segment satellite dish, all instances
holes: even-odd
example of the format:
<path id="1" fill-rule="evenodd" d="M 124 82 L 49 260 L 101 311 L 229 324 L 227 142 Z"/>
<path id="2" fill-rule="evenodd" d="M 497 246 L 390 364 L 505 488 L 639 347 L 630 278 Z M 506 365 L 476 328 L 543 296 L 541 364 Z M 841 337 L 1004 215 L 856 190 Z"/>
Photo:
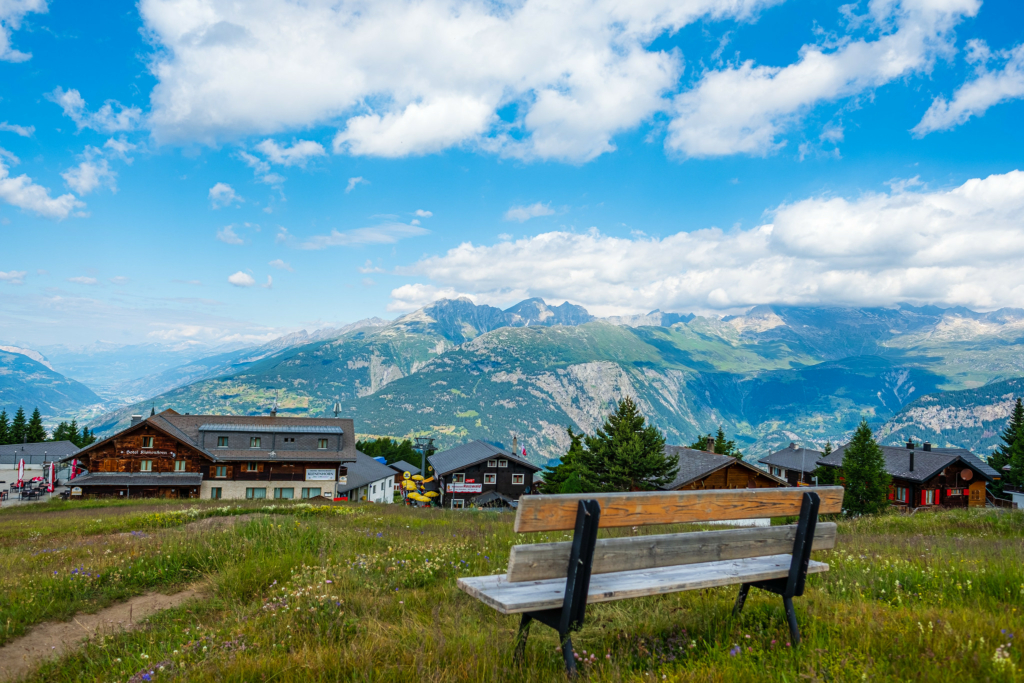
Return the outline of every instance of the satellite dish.
<path id="1" fill-rule="evenodd" d="M 963 480 L 968 481 L 972 479 L 974 474 L 971 469 L 966 468 L 960 472 L 960 476 Z"/>

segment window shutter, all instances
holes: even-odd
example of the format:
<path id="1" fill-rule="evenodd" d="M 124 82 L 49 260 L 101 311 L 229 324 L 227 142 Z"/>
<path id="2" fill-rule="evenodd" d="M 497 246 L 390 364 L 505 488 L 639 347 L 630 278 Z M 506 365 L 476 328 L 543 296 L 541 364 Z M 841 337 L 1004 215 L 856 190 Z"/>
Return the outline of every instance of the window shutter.
<path id="1" fill-rule="evenodd" d="M 940 503 L 940 489 L 936 489 L 934 493 L 934 504 L 937 505 Z"/>
<path id="2" fill-rule="evenodd" d="M 895 498 L 895 494 L 890 490 L 889 494 L 888 495 L 888 500 L 894 500 Z"/>
<path id="3" fill-rule="evenodd" d="M 921 494 L 921 505 L 926 505 L 926 491 L 922 489 Z"/>
<path id="4" fill-rule="evenodd" d="M 262 463 L 258 463 L 257 470 L 258 472 L 262 472 L 264 468 L 264 464 Z"/>
<path id="5" fill-rule="evenodd" d="M 226 471 L 226 477 L 230 479 L 231 477 L 232 479 L 232 474 L 233 466 L 227 466 Z"/>

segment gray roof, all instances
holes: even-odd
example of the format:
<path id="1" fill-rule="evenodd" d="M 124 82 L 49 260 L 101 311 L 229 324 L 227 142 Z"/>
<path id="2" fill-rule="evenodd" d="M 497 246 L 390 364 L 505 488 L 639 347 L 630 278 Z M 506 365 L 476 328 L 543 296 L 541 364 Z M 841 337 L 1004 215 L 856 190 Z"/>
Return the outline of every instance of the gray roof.
<path id="1" fill-rule="evenodd" d="M 711 453 L 682 446 L 665 445 L 664 452 L 668 455 L 674 455 L 678 457 L 679 470 L 675 479 L 669 484 L 661 487 L 665 490 L 673 490 L 709 475 L 733 463 L 737 463 L 751 470 L 755 473 L 772 479 L 783 485 L 789 485 L 785 481 L 735 457 Z"/>
<path id="2" fill-rule="evenodd" d="M 317 425 L 309 426 L 285 425 L 281 426 L 273 425 L 208 423 L 199 426 L 198 431 L 236 432 L 281 433 L 339 434 L 344 434 L 342 427 Z"/>
<path id="3" fill-rule="evenodd" d="M 759 459 L 757 462 L 791 470 L 809 473 L 814 471 L 817 467 L 817 461 L 823 456 L 822 452 L 811 449 L 789 447 Z"/>
<path id="4" fill-rule="evenodd" d="M 5 445 L 0 445 L 0 464 L 15 464 L 24 457 L 26 464 L 40 464 L 71 456 L 79 452 L 79 448 L 69 441 L 57 441 L 53 442 L 45 442 Z"/>
<path id="5" fill-rule="evenodd" d="M 357 450 L 355 462 L 346 463 L 347 471 L 347 484 L 338 484 L 338 490 L 345 491 L 359 488 L 396 475 L 395 471 L 390 467 Z"/>
<path id="6" fill-rule="evenodd" d="M 399 460 L 388 465 L 392 469 L 400 473 L 408 472 L 412 475 L 420 474 L 422 469 L 403 460 Z"/>
<path id="7" fill-rule="evenodd" d="M 428 461 L 434 468 L 436 475 L 443 475 L 492 458 L 505 458 L 513 461 L 534 471 L 540 471 L 540 467 L 513 455 L 503 449 L 497 447 L 479 440 L 475 440 L 442 452 L 436 453 L 428 457 Z"/>
<path id="8" fill-rule="evenodd" d="M 119 487 L 144 486 L 148 487 L 157 486 L 176 487 L 201 486 L 203 476 L 199 473 L 175 473 L 91 473 L 80 476 L 67 482 L 67 486 L 114 486 Z"/>
<path id="9" fill-rule="evenodd" d="M 960 448 L 932 448 L 929 452 L 918 448 L 913 450 L 915 462 L 913 472 L 909 470 L 910 450 L 905 447 L 881 446 L 886 470 L 891 476 L 917 482 L 924 482 L 932 478 L 945 468 L 958 462 L 962 463 L 989 480 L 1002 476 L 980 458 L 968 450 Z M 841 466 L 848 444 L 840 447 L 830 455 L 818 460 L 823 465 L 837 467 Z"/>

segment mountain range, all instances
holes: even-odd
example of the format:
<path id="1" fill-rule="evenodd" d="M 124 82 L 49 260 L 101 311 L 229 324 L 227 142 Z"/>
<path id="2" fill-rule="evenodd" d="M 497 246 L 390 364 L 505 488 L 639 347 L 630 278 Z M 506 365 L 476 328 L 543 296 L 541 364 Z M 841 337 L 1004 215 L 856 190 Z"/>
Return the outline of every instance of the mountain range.
<path id="1" fill-rule="evenodd" d="M 434 436 L 441 448 L 475 438 L 508 445 L 515 434 L 538 463 L 559 456 L 567 446 L 566 426 L 593 432 L 618 398 L 631 394 L 672 443 L 686 443 L 721 426 L 753 458 L 795 441 L 819 448 L 827 441 L 842 442 L 861 419 L 867 419 L 889 443 L 912 438 L 987 451 L 1008 415 L 1009 402 L 1024 389 L 1024 311 L 1015 308 L 983 313 L 961 308 L 899 306 L 894 308 L 811 308 L 759 306 L 741 315 L 721 318 L 663 312 L 599 319 L 572 303 L 552 306 L 533 298 L 504 310 L 463 299 L 439 301 L 392 321 L 369 319 L 338 328 L 296 333 L 259 346 L 221 349 L 134 377 L 125 372 L 107 386 L 129 400 L 106 403 L 108 410 L 89 424 L 103 434 L 127 424 L 132 414 L 170 407 L 182 412 L 265 413 L 275 403 L 283 414 L 327 414 L 338 401 L 363 435 Z M 68 358 L 46 356 L 58 371 L 68 367 Z M 90 368 L 89 379 L 101 375 L 102 361 Z M 94 397 L 82 395 L 82 407 L 96 404 Z"/>

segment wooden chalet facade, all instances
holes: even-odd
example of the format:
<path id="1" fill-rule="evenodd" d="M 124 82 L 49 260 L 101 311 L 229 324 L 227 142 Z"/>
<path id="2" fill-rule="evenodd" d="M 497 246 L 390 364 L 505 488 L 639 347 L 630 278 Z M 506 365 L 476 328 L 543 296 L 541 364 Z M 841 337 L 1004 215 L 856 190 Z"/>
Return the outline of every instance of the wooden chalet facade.
<path id="1" fill-rule="evenodd" d="M 675 479 L 670 484 L 660 487 L 664 490 L 699 490 L 784 487 L 788 485 L 786 481 L 736 457 L 722 455 L 681 446 L 665 445 L 665 453 L 678 458 L 679 469 Z"/>
<path id="2" fill-rule="evenodd" d="M 68 482 L 73 495 L 120 497 L 202 498 L 220 499 L 310 498 L 326 494 L 332 498 L 337 484 L 347 475 L 344 463 L 355 460 L 355 433 L 352 419 L 269 416 L 183 415 L 170 409 L 149 417 L 133 416 L 131 425 L 111 437 L 95 443 L 64 460 L 76 459 L 87 472 Z"/>
<path id="3" fill-rule="evenodd" d="M 432 473 L 436 479 L 442 507 L 463 508 L 472 506 L 487 507 L 510 507 L 515 505 L 521 496 L 535 491 L 534 476 L 541 468 L 497 447 L 482 441 L 473 441 L 449 450 L 436 453 L 428 457 L 428 462 L 433 469 Z"/>
<path id="4" fill-rule="evenodd" d="M 1000 474 L 980 458 L 966 449 L 954 448 L 932 448 L 930 443 L 926 442 L 919 448 L 912 442 L 903 447 L 880 446 L 891 481 L 888 497 L 891 504 L 904 509 L 936 507 L 952 508 L 959 507 L 986 507 L 988 499 L 987 483 L 998 479 Z M 843 445 L 828 456 L 819 460 L 819 464 L 829 467 L 841 467 L 847 445 Z"/>
<path id="5" fill-rule="evenodd" d="M 790 442 L 789 447 L 773 453 L 758 460 L 768 471 L 772 475 L 786 480 L 790 486 L 811 485 L 815 484 L 813 474 L 817 467 L 817 461 L 823 457 L 823 453 L 812 449 L 798 447 L 795 442 Z"/>

